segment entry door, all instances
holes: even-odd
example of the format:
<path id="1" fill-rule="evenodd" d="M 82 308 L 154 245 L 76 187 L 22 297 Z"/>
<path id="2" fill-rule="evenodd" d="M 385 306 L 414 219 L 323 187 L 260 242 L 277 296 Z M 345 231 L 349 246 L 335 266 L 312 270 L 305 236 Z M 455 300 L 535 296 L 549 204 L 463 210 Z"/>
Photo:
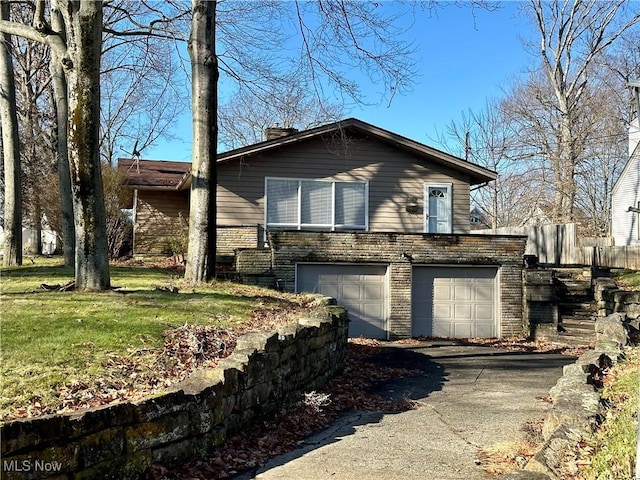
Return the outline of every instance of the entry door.
<path id="1" fill-rule="evenodd" d="M 452 184 L 425 184 L 425 203 L 427 207 L 425 210 L 425 232 L 430 233 L 444 233 L 442 234 L 452 233 Z"/>
<path id="2" fill-rule="evenodd" d="M 337 303 L 347 309 L 350 321 L 349 326 L 349 336 L 383 339 L 387 339 L 387 322 L 389 309 L 387 302 L 387 267 L 382 265 L 322 264 L 297 264 L 296 291 L 301 292 L 319 293 L 336 299 Z"/>

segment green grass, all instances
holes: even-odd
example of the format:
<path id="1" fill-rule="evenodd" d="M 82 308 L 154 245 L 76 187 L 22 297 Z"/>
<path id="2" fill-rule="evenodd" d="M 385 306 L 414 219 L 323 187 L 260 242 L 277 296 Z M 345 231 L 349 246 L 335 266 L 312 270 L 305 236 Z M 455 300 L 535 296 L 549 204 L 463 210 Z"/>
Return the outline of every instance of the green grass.
<path id="1" fill-rule="evenodd" d="M 612 272 L 615 280 L 621 287 L 626 289 L 633 290 L 640 290 L 640 271 L 628 270 L 617 270 Z"/>
<path id="2" fill-rule="evenodd" d="M 627 359 L 613 368 L 608 377 L 607 382 L 602 392 L 602 397 L 610 402 L 611 406 L 607 411 L 604 421 L 596 434 L 594 443 L 590 446 L 593 452 L 590 458 L 590 465 L 585 474 L 586 478 L 592 480 L 619 480 L 632 479 L 636 453 L 638 420 L 637 414 L 638 410 L 640 371 L 640 348 L 637 347 L 628 351 Z"/>
<path id="3" fill-rule="evenodd" d="M 163 345 L 163 332 L 185 324 L 211 325 L 223 328 L 232 328 L 250 320 L 255 309 L 279 309 L 303 302 L 303 298 L 264 289 L 225 282 L 216 282 L 195 288 L 184 283 L 175 271 L 140 267 L 111 267 L 111 283 L 117 290 L 87 293 L 48 291 L 41 288 L 41 284 L 64 284 L 73 279 L 73 272 L 54 260 L 35 259 L 36 263 L 13 268 L 5 268 L 0 271 L 1 316 L 0 321 L 0 419 L 13 406 L 25 404 L 36 399 L 45 403 L 53 401 L 53 392 L 57 387 L 104 373 L 110 358 L 130 356 L 141 351 L 151 351 Z M 179 288 L 179 294 L 157 290 L 170 285 Z"/>

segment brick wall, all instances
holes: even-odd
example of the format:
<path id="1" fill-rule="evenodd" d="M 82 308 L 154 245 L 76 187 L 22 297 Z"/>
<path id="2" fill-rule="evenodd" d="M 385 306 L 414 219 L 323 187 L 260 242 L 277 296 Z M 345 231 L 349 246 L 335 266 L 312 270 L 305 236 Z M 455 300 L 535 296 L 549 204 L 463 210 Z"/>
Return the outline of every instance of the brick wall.
<path id="1" fill-rule="evenodd" d="M 411 275 L 413 265 L 434 265 L 499 266 L 500 298 L 500 331 L 502 336 L 518 335 L 524 333 L 526 321 L 523 317 L 523 257 L 527 237 L 504 235 L 484 236 L 467 234 L 451 235 L 381 233 L 364 233 L 280 231 L 268 233 L 268 242 L 271 249 L 273 274 L 283 288 L 293 290 L 295 286 L 295 264 L 299 262 L 318 262 L 373 263 L 390 265 L 390 334 L 393 339 L 411 336 Z"/>
<path id="2" fill-rule="evenodd" d="M 229 226 L 217 225 L 217 240 L 216 249 L 218 255 L 233 255 L 236 249 L 247 248 L 254 248 L 261 247 L 263 243 L 263 235 L 261 227 L 257 225 Z"/>
<path id="3" fill-rule="evenodd" d="M 200 451 L 206 451 L 223 443 L 226 437 L 245 427 L 256 418 L 275 414 L 285 405 L 299 400 L 305 392 L 319 389 L 344 367 L 348 320 L 345 311 L 338 307 L 327 307 L 326 318 L 304 319 L 276 333 L 253 333 L 240 337 L 232 355 L 220 361 L 216 368 L 201 370 L 166 394 L 135 403 L 124 403 L 77 413 L 14 421 L 0 426 L 0 477 L 5 480 L 20 479 L 70 478 L 79 479 L 105 478 L 122 479 L 135 478 L 154 462 L 165 463 L 187 461 Z"/>

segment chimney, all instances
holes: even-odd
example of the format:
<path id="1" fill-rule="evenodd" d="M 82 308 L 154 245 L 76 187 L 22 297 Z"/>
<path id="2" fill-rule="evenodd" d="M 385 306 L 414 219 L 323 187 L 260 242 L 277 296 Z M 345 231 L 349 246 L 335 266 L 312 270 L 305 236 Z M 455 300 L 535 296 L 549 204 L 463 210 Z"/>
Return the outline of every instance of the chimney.
<path id="1" fill-rule="evenodd" d="M 271 140 L 291 135 L 299 131 L 295 128 L 289 127 L 283 128 L 285 127 L 272 126 L 274 127 L 267 127 L 264 132 L 265 140 Z"/>

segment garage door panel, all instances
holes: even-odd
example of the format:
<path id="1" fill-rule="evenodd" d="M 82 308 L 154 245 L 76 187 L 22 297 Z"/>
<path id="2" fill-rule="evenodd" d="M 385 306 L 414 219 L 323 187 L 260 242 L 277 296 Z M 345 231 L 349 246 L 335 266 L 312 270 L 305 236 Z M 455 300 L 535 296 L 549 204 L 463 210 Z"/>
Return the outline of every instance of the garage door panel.
<path id="1" fill-rule="evenodd" d="M 453 307 L 450 305 L 440 305 L 436 304 L 433 308 L 433 313 L 434 321 L 440 319 L 444 318 L 449 319 L 452 315 L 452 311 Z"/>
<path id="2" fill-rule="evenodd" d="M 472 305 L 454 305 L 454 316 L 457 321 L 471 320 L 473 317 L 472 313 L 473 307 Z"/>
<path id="3" fill-rule="evenodd" d="M 453 324 L 453 331 L 448 335 L 457 338 L 467 338 L 475 336 L 474 333 L 473 324 L 470 322 L 461 322 Z M 453 335 L 450 334 L 453 333 Z"/>
<path id="4" fill-rule="evenodd" d="M 496 301 L 498 293 L 497 274 L 497 267 L 436 267 L 418 266 L 413 268 L 412 293 L 412 332 L 413 336 L 456 337 L 491 337 L 497 334 L 497 316 Z"/>
<path id="5" fill-rule="evenodd" d="M 466 285 L 456 284 L 453 288 L 453 299 L 456 301 L 470 301 L 472 293 L 472 285 Z"/>
<path id="6" fill-rule="evenodd" d="M 447 301 L 453 299 L 450 284 L 445 285 L 439 284 L 434 285 L 434 299 L 439 300 L 443 300 Z"/>
<path id="7" fill-rule="evenodd" d="M 297 291 L 320 293 L 334 298 L 347 309 L 350 321 L 349 328 L 349 337 L 387 338 L 388 301 L 387 288 L 387 267 L 379 265 L 317 264 L 297 264 Z"/>
<path id="8" fill-rule="evenodd" d="M 476 287 L 475 292 L 475 300 L 484 301 L 489 301 L 493 300 L 494 290 L 493 285 L 480 284 Z"/>
<path id="9" fill-rule="evenodd" d="M 474 315 L 477 320 L 493 321 L 494 317 L 494 310 L 493 306 L 477 305 L 475 308 L 475 315 Z"/>
<path id="10" fill-rule="evenodd" d="M 433 325 L 433 333 L 429 336 L 446 338 L 450 336 L 450 327 L 449 323 L 434 322 Z"/>
<path id="11" fill-rule="evenodd" d="M 364 285 L 363 288 L 364 293 L 363 294 L 363 299 L 367 300 L 371 299 L 373 300 L 383 298 L 385 290 L 384 285 Z"/>
<path id="12" fill-rule="evenodd" d="M 352 301 L 357 301 L 362 300 L 362 293 L 358 284 L 351 284 L 342 285 L 342 293 L 341 298 Z"/>
<path id="13" fill-rule="evenodd" d="M 494 332 L 493 325 L 491 324 L 487 324 L 480 323 L 476 324 L 475 332 L 473 336 L 474 337 L 483 337 L 485 338 L 494 336 Z"/>

